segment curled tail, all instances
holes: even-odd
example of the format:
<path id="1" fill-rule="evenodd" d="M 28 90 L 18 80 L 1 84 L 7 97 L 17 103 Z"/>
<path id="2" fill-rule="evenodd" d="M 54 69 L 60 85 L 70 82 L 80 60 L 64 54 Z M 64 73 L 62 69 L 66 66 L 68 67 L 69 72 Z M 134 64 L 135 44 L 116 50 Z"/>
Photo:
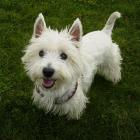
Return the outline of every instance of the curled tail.
<path id="1" fill-rule="evenodd" d="M 113 27 L 114 27 L 114 22 L 115 24 L 116 19 L 121 17 L 121 14 L 118 12 L 113 12 L 108 19 L 103 29 L 101 30 L 104 31 L 106 34 L 111 35 Z"/>

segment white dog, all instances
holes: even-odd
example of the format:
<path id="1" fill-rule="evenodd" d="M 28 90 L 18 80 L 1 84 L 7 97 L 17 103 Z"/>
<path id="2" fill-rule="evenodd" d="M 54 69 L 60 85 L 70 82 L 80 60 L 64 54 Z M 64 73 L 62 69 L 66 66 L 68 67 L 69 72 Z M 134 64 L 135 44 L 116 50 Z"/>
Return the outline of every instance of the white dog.
<path id="1" fill-rule="evenodd" d="M 91 85 L 92 81 L 94 77 L 97 72 L 102 75 L 108 80 L 112 81 L 114 83 L 118 82 L 121 78 L 121 66 L 120 68 L 122 57 L 121 59 L 120 51 L 117 44 L 112 42 L 111 35 L 114 24 L 116 19 L 120 17 L 120 12 L 113 12 L 109 18 L 105 26 L 101 31 L 97 31 L 91 32 L 87 34 L 82 37 L 83 32 L 81 23 L 79 19 L 75 20 L 72 26 L 69 30 L 67 28 L 61 31 L 53 30 L 49 27 L 47 28 L 42 14 L 39 14 L 35 22 L 33 34 L 29 44 L 25 50 L 25 54 L 22 58 L 22 61 L 25 67 L 25 69 L 28 75 L 35 84 L 35 87 L 33 93 L 33 101 L 39 108 L 43 108 L 47 112 L 51 111 L 55 114 L 64 115 L 71 119 L 79 119 L 88 102 L 86 94 Z"/>

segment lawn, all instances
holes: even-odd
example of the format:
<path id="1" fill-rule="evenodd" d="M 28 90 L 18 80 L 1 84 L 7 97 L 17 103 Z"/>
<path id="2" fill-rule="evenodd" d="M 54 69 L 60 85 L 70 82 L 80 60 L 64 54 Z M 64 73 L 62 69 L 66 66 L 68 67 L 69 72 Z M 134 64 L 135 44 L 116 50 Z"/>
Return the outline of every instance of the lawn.
<path id="1" fill-rule="evenodd" d="M 0 140 L 78 140 L 140 140 L 140 1 L 138 0 L 39 0 L 1 0 L 0 3 Z M 113 33 L 113 38 L 120 46 L 123 58 L 122 69 L 122 81 L 116 85 L 114 85 L 103 78 L 97 75 L 91 88 L 88 94 L 90 101 L 81 119 L 77 121 L 73 120 L 68 120 L 64 117 L 54 116 L 51 114 L 46 114 L 41 110 L 32 104 L 31 95 L 32 97 L 33 84 L 26 75 L 24 71 L 23 66 L 21 63 L 21 58 L 23 55 L 22 51 L 27 44 L 32 34 L 33 25 L 38 13 L 43 12 L 47 25 L 51 25 L 51 27 L 60 29 L 71 24 L 78 17 L 80 18 L 83 24 L 84 34 L 91 31 L 102 29 L 109 15 L 116 10 L 122 13 L 122 18 L 117 20 Z"/>

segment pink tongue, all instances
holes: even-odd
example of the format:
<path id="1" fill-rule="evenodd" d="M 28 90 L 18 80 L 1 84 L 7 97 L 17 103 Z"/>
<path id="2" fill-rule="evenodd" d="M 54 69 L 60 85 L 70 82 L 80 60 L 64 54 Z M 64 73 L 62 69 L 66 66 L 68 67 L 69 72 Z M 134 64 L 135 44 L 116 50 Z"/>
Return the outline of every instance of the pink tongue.
<path id="1" fill-rule="evenodd" d="M 43 85 L 46 87 L 50 87 L 54 84 L 54 80 L 43 80 Z"/>

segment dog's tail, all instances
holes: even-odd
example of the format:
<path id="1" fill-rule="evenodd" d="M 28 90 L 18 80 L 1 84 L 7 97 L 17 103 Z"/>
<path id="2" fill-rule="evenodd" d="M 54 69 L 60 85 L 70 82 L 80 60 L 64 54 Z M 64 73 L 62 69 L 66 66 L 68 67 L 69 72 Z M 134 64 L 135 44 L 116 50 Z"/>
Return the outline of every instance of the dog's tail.
<path id="1" fill-rule="evenodd" d="M 121 17 L 121 14 L 120 13 L 116 11 L 117 12 L 113 12 L 108 19 L 103 29 L 101 30 L 104 31 L 106 34 L 111 35 L 112 31 L 113 28 L 115 23 L 116 19 Z"/>

